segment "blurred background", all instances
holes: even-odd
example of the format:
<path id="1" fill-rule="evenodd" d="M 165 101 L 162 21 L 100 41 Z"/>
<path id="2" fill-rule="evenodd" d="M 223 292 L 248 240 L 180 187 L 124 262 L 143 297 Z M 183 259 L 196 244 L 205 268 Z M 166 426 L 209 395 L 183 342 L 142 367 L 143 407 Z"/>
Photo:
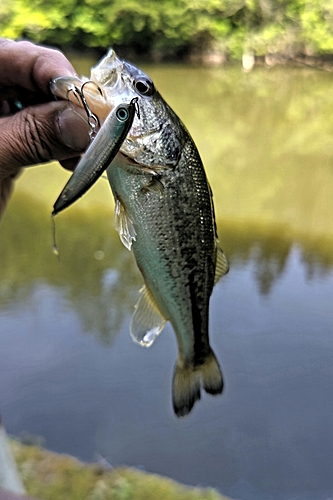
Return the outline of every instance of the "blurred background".
<path id="1" fill-rule="evenodd" d="M 52 252 L 51 208 L 69 175 L 55 163 L 27 169 L 17 182 L 15 193 L 0 225 L 0 409 L 8 431 L 16 436 L 30 434 L 40 436 L 47 448 L 90 461 L 104 456 L 113 466 L 128 465 L 163 474 L 190 485 L 213 486 L 226 495 L 243 500 L 326 500 L 333 496 L 332 454 L 333 450 L 333 140 L 333 102 L 331 62 L 333 51 L 333 5 L 327 1 L 189 1 L 49 1 L 2 0 L 0 7 L 0 34 L 9 37 L 24 37 L 63 48 L 79 74 L 89 75 L 90 69 L 111 44 L 120 56 L 133 57 L 152 78 L 157 88 L 186 125 L 199 148 L 213 191 L 220 242 L 229 259 L 232 269 L 214 288 L 210 312 L 210 338 L 225 375 L 226 389 L 220 398 L 205 396 L 186 419 L 176 420 L 171 409 L 171 380 L 177 350 L 172 329 L 169 325 L 149 351 L 131 343 L 128 326 L 142 281 L 132 255 L 122 245 L 113 227 L 113 201 L 107 181 L 101 178 L 83 199 L 55 219 L 59 259 Z"/>
<path id="2" fill-rule="evenodd" d="M 11 38 L 26 37 L 33 41 L 51 44 L 62 47 L 93 48 L 104 51 L 110 45 L 124 54 L 138 54 L 156 61 L 179 58 L 220 63 L 225 60 L 240 59 L 243 54 L 252 54 L 258 57 L 270 58 L 276 56 L 288 59 L 296 59 L 321 55 L 331 55 L 333 51 L 333 3 L 329 0 L 145 0 L 140 1 L 132 0 L 2 0 L 0 8 L 0 36 Z"/>

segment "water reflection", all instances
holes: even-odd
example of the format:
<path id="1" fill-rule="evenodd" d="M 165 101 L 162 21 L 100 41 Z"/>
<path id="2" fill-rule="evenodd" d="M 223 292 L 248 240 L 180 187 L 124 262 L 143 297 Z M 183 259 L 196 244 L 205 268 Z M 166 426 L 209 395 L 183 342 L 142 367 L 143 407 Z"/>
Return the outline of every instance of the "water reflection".
<path id="1" fill-rule="evenodd" d="M 248 224 L 225 221 L 219 224 L 219 232 L 222 236 L 225 250 L 233 267 L 243 268 L 248 262 L 253 262 L 253 268 L 259 292 L 264 295 L 268 295 L 277 280 L 283 275 L 285 267 L 291 253 L 295 247 L 300 252 L 302 263 L 302 269 L 307 279 L 323 278 L 331 272 L 333 265 L 333 240 L 329 237 L 316 237 L 292 232 L 288 226 L 259 224 Z"/>
<path id="2" fill-rule="evenodd" d="M 123 247 L 113 226 L 112 212 L 108 213 L 104 208 L 92 211 L 73 209 L 57 220 L 57 240 L 60 253 L 59 261 L 52 253 L 52 230 L 47 206 L 28 195 L 16 196 L 1 226 L 0 260 L 1 264 L 0 287 L 0 310 L 13 303 L 28 303 L 35 288 L 42 283 L 60 290 L 69 307 L 76 311 L 81 321 L 83 330 L 94 334 L 104 342 L 110 343 L 123 324 L 125 316 L 132 313 L 142 281 L 132 254 Z M 314 240 L 295 235 L 282 226 L 273 226 L 238 223 L 220 220 L 218 224 L 218 230 L 232 269 L 243 268 L 250 264 L 260 294 L 267 295 L 271 292 L 276 282 L 282 277 L 291 252 L 296 245 L 302 257 L 303 271 L 308 279 L 328 274 L 333 266 L 333 240 L 323 238 Z"/>
<path id="3" fill-rule="evenodd" d="M 61 290 L 64 298 L 77 313 L 82 323 L 83 331 L 94 332 L 103 342 L 111 342 L 114 335 L 118 332 L 124 317 L 133 306 L 141 281 L 132 256 L 129 252 L 124 251 L 117 234 L 112 227 L 112 215 L 105 212 L 89 213 L 80 211 L 69 213 L 57 223 L 57 240 L 60 253 L 59 261 L 52 252 L 52 240 L 51 223 L 46 206 L 29 196 L 21 195 L 14 200 L 9 211 L 4 220 L 1 229 L 0 259 L 1 263 L 0 288 L 0 308 L 4 309 L 10 304 L 17 302 L 27 303 L 38 285 L 43 283 Z"/>

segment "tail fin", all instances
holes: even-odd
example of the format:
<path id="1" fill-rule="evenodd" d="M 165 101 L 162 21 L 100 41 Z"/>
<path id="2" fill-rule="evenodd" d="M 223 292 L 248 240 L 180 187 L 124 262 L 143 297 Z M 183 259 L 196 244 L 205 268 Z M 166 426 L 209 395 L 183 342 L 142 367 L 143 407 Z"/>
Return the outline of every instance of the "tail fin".
<path id="1" fill-rule="evenodd" d="M 190 412 L 196 401 L 200 399 L 201 396 L 200 391 L 202 386 L 207 393 L 214 395 L 222 393 L 223 387 L 223 380 L 219 364 L 212 350 L 209 352 L 203 363 L 197 366 L 193 364 L 182 366 L 179 360 L 175 367 L 173 379 L 173 405 L 175 413 L 179 417 L 185 416 Z"/>

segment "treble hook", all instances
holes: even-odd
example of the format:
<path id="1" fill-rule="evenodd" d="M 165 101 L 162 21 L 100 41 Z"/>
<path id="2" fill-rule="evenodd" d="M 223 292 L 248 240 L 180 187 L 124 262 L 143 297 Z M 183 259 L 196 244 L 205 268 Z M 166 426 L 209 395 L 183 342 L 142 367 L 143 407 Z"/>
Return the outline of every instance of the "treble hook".
<path id="1" fill-rule="evenodd" d="M 96 85 L 101 95 L 103 96 L 102 92 L 99 86 L 94 82 L 86 81 L 79 90 L 75 85 L 74 88 L 70 88 L 67 92 L 66 97 L 68 99 L 68 94 L 72 91 L 79 105 L 81 100 L 81 102 L 84 108 L 87 115 L 87 119 L 90 130 L 89 135 L 91 143 L 95 137 L 97 134 L 96 129 L 99 125 L 99 120 L 97 116 L 93 113 L 92 113 L 86 100 L 83 91 L 84 86 L 88 83 L 92 83 Z"/>
<path id="2" fill-rule="evenodd" d="M 95 137 L 97 133 L 96 132 L 96 127 L 99 126 L 99 121 L 97 116 L 93 113 L 92 113 L 86 100 L 84 96 L 83 90 L 84 84 L 83 84 L 80 91 L 79 95 L 84 108 L 87 114 L 88 119 L 88 123 L 91 129 L 89 133 L 90 140 L 92 141 Z"/>
<path id="3" fill-rule="evenodd" d="M 93 113 L 92 113 L 84 96 L 83 88 L 88 84 L 92 84 L 96 86 L 98 91 L 103 98 L 104 98 L 103 92 L 102 91 L 100 87 L 94 81 L 90 80 L 88 80 L 82 84 L 80 92 L 80 97 L 88 117 L 88 123 L 91 129 L 89 134 L 91 142 L 94 139 L 97 133 L 95 129 L 97 128 L 95 127 L 100 126 L 98 116 Z"/>
<path id="4" fill-rule="evenodd" d="M 140 113 L 138 101 L 138 97 L 134 97 L 131 101 L 130 104 L 134 104 L 135 108 L 135 111 L 137 115 L 138 119 L 140 119 Z"/>
<path id="5" fill-rule="evenodd" d="M 98 91 L 99 91 L 100 95 L 104 98 L 104 96 L 102 90 L 97 83 L 91 80 L 88 80 L 82 84 L 81 88 L 81 92 L 83 92 L 83 90 L 84 86 L 88 84 L 92 84 L 96 86 Z"/>
<path id="6" fill-rule="evenodd" d="M 78 97 L 77 94 L 80 94 L 80 90 L 76 86 L 72 86 L 74 87 L 69 88 L 66 93 L 66 98 L 69 102 L 70 101 L 69 96 L 68 98 L 70 92 L 73 92 L 73 94 L 79 105 L 80 105 L 80 102 Z"/>

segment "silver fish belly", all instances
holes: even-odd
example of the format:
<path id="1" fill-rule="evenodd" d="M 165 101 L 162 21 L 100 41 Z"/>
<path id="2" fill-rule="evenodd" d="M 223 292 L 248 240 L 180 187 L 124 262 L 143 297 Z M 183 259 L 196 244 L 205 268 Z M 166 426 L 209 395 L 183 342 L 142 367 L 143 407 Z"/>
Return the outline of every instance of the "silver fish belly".
<path id="1" fill-rule="evenodd" d="M 214 285 L 219 278 L 228 271 L 228 262 L 218 244 L 212 195 L 198 151 L 185 126 L 156 90 L 152 81 L 141 70 L 117 57 L 111 49 L 97 67 L 92 69 L 91 80 L 101 88 L 108 106 L 112 109 L 121 103 L 137 97 L 141 117 L 135 116 L 132 126 L 118 153 L 107 169 L 107 174 L 115 199 L 115 225 L 122 241 L 128 249 L 133 248 L 135 258 L 145 282 L 131 322 L 131 335 L 135 341 L 144 346 L 150 346 L 163 328 L 166 322 L 170 321 L 175 331 L 179 353 L 174 372 L 172 393 L 174 410 L 177 416 L 187 415 L 200 397 L 201 387 L 209 394 L 220 394 L 224 386 L 220 368 L 209 342 L 209 301 Z M 91 110 L 98 115 L 98 98 L 96 94 L 91 96 Z"/>

